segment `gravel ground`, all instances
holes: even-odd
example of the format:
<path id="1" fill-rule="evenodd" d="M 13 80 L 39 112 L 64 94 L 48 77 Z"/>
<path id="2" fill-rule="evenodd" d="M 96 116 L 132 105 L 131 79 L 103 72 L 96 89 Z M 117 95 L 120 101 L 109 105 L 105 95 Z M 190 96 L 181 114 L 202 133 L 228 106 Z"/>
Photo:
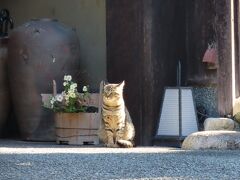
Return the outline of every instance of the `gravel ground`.
<path id="1" fill-rule="evenodd" d="M 240 179 L 240 151 L 218 151 L 214 150 L 208 151 L 185 151 L 180 149 L 157 147 L 140 147 L 128 149 L 115 149 L 99 147 L 85 146 L 82 147 L 78 146 L 56 145 L 53 143 L 38 143 L 18 141 L 0 140 L 0 180 L 8 179 L 33 180 L 49 179 L 47 180 L 76 179 L 142 179 L 196 179 L 205 180 L 210 179 L 227 180 Z"/>

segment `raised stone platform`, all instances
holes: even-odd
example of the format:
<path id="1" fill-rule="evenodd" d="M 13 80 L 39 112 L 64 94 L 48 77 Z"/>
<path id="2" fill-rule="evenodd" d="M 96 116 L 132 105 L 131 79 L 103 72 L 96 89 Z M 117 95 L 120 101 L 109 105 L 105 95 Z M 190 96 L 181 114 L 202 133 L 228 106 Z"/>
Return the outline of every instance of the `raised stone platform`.
<path id="1" fill-rule="evenodd" d="M 201 131 L 199 132 L 193 133 L 187 137 L 184 141 L 182 145 L 182 149 L 192 150 L 207 149 L 240 149 L 240 132 L 236 131 Z"/>

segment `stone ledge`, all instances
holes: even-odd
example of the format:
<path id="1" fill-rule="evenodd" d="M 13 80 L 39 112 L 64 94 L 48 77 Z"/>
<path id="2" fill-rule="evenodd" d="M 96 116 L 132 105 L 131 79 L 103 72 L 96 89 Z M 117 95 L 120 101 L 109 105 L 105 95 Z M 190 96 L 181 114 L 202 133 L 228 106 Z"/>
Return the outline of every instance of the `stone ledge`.
<path id="1" fill-rule="evenodd" d="M 190 150 L 209 149 L 240 149 L 240 132 L 236 131 L 199 131 L 201 132 L 196 132 L 189 135 L 184 141 L 182 145 L 182 149 Z"/>
<path id="2" fill-rule="evenodd" d="M 234 131 L 235 126 L 235 122 L 232 119 L 228 118 L 207 118 L 204 123 L 204 129 L 205 131 L 222 130 Z"/>

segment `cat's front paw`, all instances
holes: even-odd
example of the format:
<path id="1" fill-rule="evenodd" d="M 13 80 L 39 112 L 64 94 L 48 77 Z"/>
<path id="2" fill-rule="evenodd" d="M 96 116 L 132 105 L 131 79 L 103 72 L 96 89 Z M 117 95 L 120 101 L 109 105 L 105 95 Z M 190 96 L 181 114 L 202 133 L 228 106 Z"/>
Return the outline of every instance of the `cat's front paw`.
<path id="1" fill-rule="evenodd" d="M 115 145 L 112 143 L 108 143 L 104 145 L 106 145 L 106 147 L 113 147 Z"/>
<path id="2" fill-rule="evenodd" d="M 106 147 L 114 148 L 118 148 L 120 146 L 117 144 L 109 143 L 105 145 L 107 146 Z"/>

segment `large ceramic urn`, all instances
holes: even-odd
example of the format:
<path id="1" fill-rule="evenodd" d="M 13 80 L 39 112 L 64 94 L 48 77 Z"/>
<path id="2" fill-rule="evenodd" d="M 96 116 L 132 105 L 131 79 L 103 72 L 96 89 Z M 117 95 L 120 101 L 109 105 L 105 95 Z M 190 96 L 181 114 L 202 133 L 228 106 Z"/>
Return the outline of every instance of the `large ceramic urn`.
<path id="1" fill-rule="evenodd" d="M 9 112 L 10 101 L 9 92 L 9 88 L 7 78 L 7 58 L 8 48 L 7 50 L 8 37 L 4 37 L 0 38 L 0 136 L 1 136 L 3 131 L 3 127 L 8 118 Z"/>
<path id="2" fill-rule="evenodd" d="M 80 50 L 78 38 L 76 34 L 72 29 L 55 20 L 47 19 L 35 19 L 24 24 L 15 29 L 10 33 L 9 48 L 9 59 L 8 64 L 10 80 L 11 93 L 13 100 L 14 111 L 19 125 L 22 138 L 26 140 L 40 140 L 42 141 L 55 140 L 54 123 L 53 113 L 50 111 L 42 107 L 41 94 L 44 93 L 52 93 L 52 81 L 56 80 L 57 84 L 61 84 L 63 76 L 66 74 L 72 75 L 75 80 L 79 66 Z"/>

